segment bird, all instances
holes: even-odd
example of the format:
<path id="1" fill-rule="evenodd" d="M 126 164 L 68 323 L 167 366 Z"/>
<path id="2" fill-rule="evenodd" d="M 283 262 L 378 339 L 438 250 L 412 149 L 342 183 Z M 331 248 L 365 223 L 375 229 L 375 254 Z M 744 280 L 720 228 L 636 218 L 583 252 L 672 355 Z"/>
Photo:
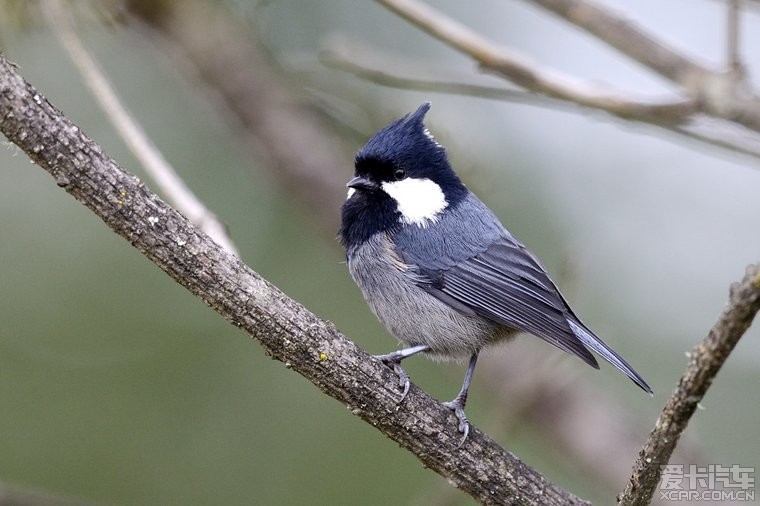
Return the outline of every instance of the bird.
<path id="1" fill-rule="evenodd" d="M 452 401 L 442 403 L 456 415 L 462 445 L 469 435 L 470 425 L 464 410 L 478 357 L 483 349 L 521 333 L 531 334 L 599 369 L 594 351 L 652 396 L 654 392 L 644 379 L 618 354 L 579 319 L 536 256 L 504 227 L 496 215 L 463 184 L 448 160 L 446 151 L 425 126 L 424 119 L 432 104 L 425 102 L 416 110 L 380 129 L 355 155 L 355 173 L 347 183 L 347 197 L 342 207 L 339 238 L 345 250 L 348 270 L 373 313 L 404 348 L 375 357 L 394 370 L 398 377 L 402 403 L 409 390 L 410 378 L 401 366 L 402 360 L 421 353 L 437 361 L 469 361 L 461 389 Z"/>

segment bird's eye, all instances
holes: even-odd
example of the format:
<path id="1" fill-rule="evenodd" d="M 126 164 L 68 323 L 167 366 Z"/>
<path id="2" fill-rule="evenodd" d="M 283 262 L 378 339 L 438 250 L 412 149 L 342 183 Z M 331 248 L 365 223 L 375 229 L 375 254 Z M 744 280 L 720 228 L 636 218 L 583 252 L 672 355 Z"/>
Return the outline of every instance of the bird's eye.
<path id="1" fill-rule="evenodd" d="M 398 168 L 394 170 L 393 175 L 394 179 L 398 181 L 405 178 L 406 174 L 405 170 L 401 168 Z"/>

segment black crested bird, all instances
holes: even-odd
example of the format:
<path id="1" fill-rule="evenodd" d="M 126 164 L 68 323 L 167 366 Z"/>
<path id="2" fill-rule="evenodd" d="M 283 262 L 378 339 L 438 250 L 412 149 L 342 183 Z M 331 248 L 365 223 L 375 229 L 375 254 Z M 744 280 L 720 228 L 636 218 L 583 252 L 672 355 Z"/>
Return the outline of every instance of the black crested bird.
<path id="1" fill-rule="evenodd" d="M 422 123 L 431 103 L 424 103 L 417 111 L 391 123 L 373 136 L 355 156 L 355 176 L 348 183 L 348 197 L 342 208 L 341 242 L 345 248 L 350 273 L 373 312 L 389 331 L 407 347 L 377 358 L 394 368 L 403 388 L 402 401 L 409 389 L 409 379 L 400 364 L 403 359 L 422 352 L 435 359 L 470 359 L 461 390 L 452 401 L 445 403 L 457 416 L 464 443 L 469 431 L 469 424 L 464 413 L 468 390 L 480 351 L 486 346 L 521 332 L 530 333 L 571 354 L 598 370 L 599 365 L 589 349 L 597 353 L 650 394 L 653 390 L 628 363 L 582 323 L 569 306 L 537 258 L 504 228 L 496 216 L 462 183 L 449 164 L 445 151 Z"/>

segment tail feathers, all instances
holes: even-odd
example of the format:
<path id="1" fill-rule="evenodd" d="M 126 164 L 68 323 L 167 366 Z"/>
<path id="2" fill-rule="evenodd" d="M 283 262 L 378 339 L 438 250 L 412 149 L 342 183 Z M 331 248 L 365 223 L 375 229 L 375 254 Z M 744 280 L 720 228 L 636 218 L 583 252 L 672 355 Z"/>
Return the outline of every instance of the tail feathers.
<path id="1" fill-rule="evenodd" d="M 597 353 L 615 367 L 626 375 L 642 389 L 653 396 L 653 391 L 644 379 L 619 355 L 600 339 L 578 322 L 574 321 L 568 317 L 568 322 L 574 333 L 583 344 Z"/>

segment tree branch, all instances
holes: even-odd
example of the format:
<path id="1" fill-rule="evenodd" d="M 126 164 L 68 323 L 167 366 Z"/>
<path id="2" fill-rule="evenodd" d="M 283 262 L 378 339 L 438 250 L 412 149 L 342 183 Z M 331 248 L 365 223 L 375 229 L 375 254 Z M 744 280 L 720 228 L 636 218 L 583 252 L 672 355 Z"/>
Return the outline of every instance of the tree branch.
<path id="1" fill-rule="evenodd" d="M 497 46 L 476 32 L 418 0 L 375 0 L 387 8 L 441 41 L 475 60 L 484 69 L 495 73 L 526 90 L 593 109 L 602 110 L 624 119 L 652 124 L 704 142 L 756 157 L 760 156 L 760 100 L 743 72 L 710 70 L 687 58 L 646 32 L 628 19 L 588 0 L 531 0 L 579 27 L 678 85 L 683 96 L 662 100 L 631 99 L 619 92 L 611 92 L 539 66 L 511 50 Z M 723 120 L 729 128 L 707 133 L 691 126 L 701 114 Z M 736 124 L 746 128 L 746 132 L 736 132 Z"/>
<path id="2" fill-rule="evenodd" d="M 727 42 L 726 47 L 726 57 L 727 65 L 731 72 L 739 73 L 743 72 L 743 67 L 740 55 L 741 17 L 741 0 L 728 0 L 727 5 L 727 12 L 726 35 Z"/>
<path id="3" fill-rule="evenodd" d="M 581 28 L 622 53 L 683 88 L 684 94 L 696 100 L 699 112 L 731 121 L 760 132 L 760 99 L 742 72 L 736 72 L 730 67 L 721 72 L 709 69 L 691 60 L 644 30 L 626 17 L 590 0 L 530 0 Z M 738 16 L 738 8 L 732 15 Z M 738 35 L 738 29 L 733 35 Z"/>
<path id="4" fill-rule="evenodd" d="M 711 70 L 682 55 L 676 50 L 643 29 L 634 22 L 619 14 L 590 0 L 529 0 L 595 36 L 602 41 L 634 60 L 660 75 L 685 87 L 690 87 L 713 73 Z"/>
<path id="5" fill-rule="evenodd" d="M 630 506 L 648 504 L 661 477 L 663 465 L 667 463 L 690 419 L 718 372 L 741 337 L 749 327 L 760 308 L 760 263 L 748 267 L 742 281 L 731 286 L 728 304 L 704 340 L 695 346 L 689 354 L 689 363 L 674 392 L 666 404 L 638 458 L 632 475 L 619 501 L 620 505 Z"/>
<path id="6" fill-rule="evenodd" d="M 500 75 L 517 85 L 538 93 L 576 103 L 580 105 L 604 110 L 612 114 L 628 119 L 635 119 L 660 124 L 677 124 L 697 110 L 696 103 L 690 99 L 663 100 L 655 101 L 630 100 L 617 93 L 611 93 L 580 82 L 574 78 L 541 68 L 516 52 L 495 45 L 471 29 L 425 4 L 416 0 L 376 0 L 382 5 L 446 44 L 472 57 L 482 68 Z"/>
<path id="7" fill-rule="evenodd" d="M 478 430 L 473 429 L 466 443 L 459 449 L 460 436 L 452 413 L 413 385 L 403 404 L 398 404 L 397 378 L 391 370 L 372 358 L 337 331 L 333 325 L 320 319 L 281 292 L 234 256 L 226 251 L 146 188 L 135 176 L 125 171 L 19 75 L 5 58 L 0 55 L 0 131 L 54 178 L 57 184 L 94 212 L 114 231 L 126 239 L 150 260 L 234 325 L 242 329 L 263 346 L 266 353 L 305 377 L 325 393 L 347 405 L 351 411 L 417 456 L 423 463 L 481 502 L 487 504 L 539 504 L 562 505 L 587 503 L 556 486 Z"/>
<path id="8" fill-rule="evenodd" d="M 462 95 L 561 110 L 577 110 L 579 105 L 568 101 L 517 89 L 481 85 L 464 81 L 412 78 L 369 67 L 364 63 L 359 62 L 373 61 L 373 57 L 377 57 L 377 52 L 370 53 L 357 41 L 351 41 L 349 51 L 346 44 L 330 43 L 320 55 L 321 63 L 382 86 L 402 89 Z M 641 118 L 622 118 L 629 120 L 649 123 L 692 140 L 756 158 L 760 160 L 760 143 L 757 135 L 743 127 L 701 115 L 690 119 L 681 125 L 665 125 L 650 122 Z M 385 68 L 397 67 L 403 56 L 388 56 L 385 60 L 394 60 L 394 65 L 378 65 Z"/>
<path id="9" fill-rule="evenodd" d="M 383 59 L 383 63 L 378 63 L 378 52 L 371 52 L 357 40 L 345 41 L 338 41 L 334 38 L 319 54 L 320 62 L 327 66 L 350 74 L 378 85 L 392 88 L 441 93 L 445 93 L 540 106 L 550 106 L 567 109 L 576 107 L 575 105 L 565 101 L 519 89 L 500 86 L 488 86 L 462 80 L 440 79 L 427 79 L 403 76 L 398 70 L 403 59 L 400 55 L 393 55 Z M 379 70 L 382 68 L 393 68 L 393 71 Z M 367 62 L 373 62 L 371 67 Z M 411 63 L 408 68 L 412 69 Z"/>

